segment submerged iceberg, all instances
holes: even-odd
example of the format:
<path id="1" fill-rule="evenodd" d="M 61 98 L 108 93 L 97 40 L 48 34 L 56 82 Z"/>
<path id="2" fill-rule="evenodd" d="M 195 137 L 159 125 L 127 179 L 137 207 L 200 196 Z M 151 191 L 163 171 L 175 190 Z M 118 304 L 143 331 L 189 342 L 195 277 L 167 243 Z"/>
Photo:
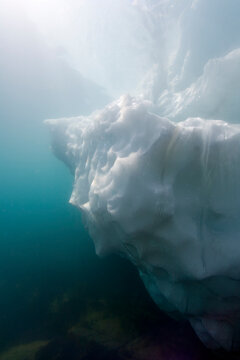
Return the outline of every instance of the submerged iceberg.
<path id="1" fill-rule="evenodd" d="M 240 203 L 239 191 L 240 187 L 240 127 L 222 121 L 191 118 L 183 122 L 175 123 L 151 113 L 151 107 L 149 103 L 126 96 L 109 105 L 103 110 L 88 117 L 67 118 L 47 121 L 53 134 L 53 152 L 69 166 L 75 177 L 70 203 L 78 207 L 84 215 L 90 234 L 94 241 L 97 254 L 118 253 L 126 257 L 136 265 L 147 289 L 158 306 L 173 317 L 187 317 L 202 341 L 208 346 L 216 348 L 222 346 L 227 349 L 238 346 L 240 339 Z"/>
<path id="2" fill-rule="evenodd" d="M 143 19 L 143 23 L 152 39 L 148 53 L 153 53 L 153 62 L 137 88 L 135 96 L 124 96 L 90 115 L 52 120 L 47 121 L 52 133 L 52 147 L 56 156 L 67 164 L 74 176 L 74 184 L 70 202 L 81 210 L 98 254 L 119 253 L 135 264 L 148 291 L 158 306 L 172 317 L 188 319 L 199 337 L 207 347 L 231 349 L 240 348 L 240 137 L 239 115 L 240 111 L 240 44 L 238 15 L 240 10 L 240 2 L 235 0 L 196 0 L 183 0 L 176 3 L 166 0 L 134 0 L 133 4 Z M 229 25 L 224 33 L 223 26 L 227 20 Z"/>

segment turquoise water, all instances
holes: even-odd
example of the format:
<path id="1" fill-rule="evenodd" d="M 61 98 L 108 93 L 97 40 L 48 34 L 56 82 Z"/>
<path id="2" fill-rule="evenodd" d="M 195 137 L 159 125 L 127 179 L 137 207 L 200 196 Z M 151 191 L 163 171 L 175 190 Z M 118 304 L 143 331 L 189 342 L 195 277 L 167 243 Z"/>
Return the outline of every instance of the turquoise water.
<path id="1" fill-rule="evenodd" d="M 49 59 L 50 55 L 38 39 L 32 39 L 33 35 L 21 31 L 23 24 L 19 23 L 18 36 L 19 45 L 11 44 L 11 37 L 4 42 L 4 31 L 0 32 L 0 41 L 4 51 L 0 63 L 0 141 L 1 145 L 0 160 L 1 165 L 0 214 L 0 287 L 1 291 L 0 304 L 0 347 L 5 348 L 10 344 L 39 332 L 43 338 L 47 336 L 44 331 L 48 325 L 48 311 L 49 303 L 68 288 L 78 283 L 82 273 L 82 269 L 91 271 L 88 262 L 95 258 L 93 246 L 82 224 L 79 213 L 68 204 L 73 178 L 70 172 L 51 154 L 49 133 L 43 124 L 45 118 L 91 111 L 94 94 L 87 107 L 83 98 L 89 95 L 90 89 L 99 93 L 99 105 L 106 102 L 98 89 L 96 90 L 62 62 L 55 59 L 52 64 Z M 21 48 L 24 43 L 33 50 L 31 55 L 25 53 Z M 41 64 L 45 58 L 45 66 Z"/>

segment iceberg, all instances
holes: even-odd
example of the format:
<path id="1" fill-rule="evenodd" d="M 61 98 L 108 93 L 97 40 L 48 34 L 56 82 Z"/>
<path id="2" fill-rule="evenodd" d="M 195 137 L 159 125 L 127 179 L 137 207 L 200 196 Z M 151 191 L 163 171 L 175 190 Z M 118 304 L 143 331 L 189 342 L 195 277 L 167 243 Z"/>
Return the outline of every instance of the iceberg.
<path id="1" fill-rule="evenodd" d="M 200 118 L 192 118 L 176 123 L 152 113 L 150 103 L 125 95 L 104 109 L 86 117 L 65 118 L 47 121 L 53 136 L 53 150 L 56 156 L 67 164 L 74 175 L 74 183 L 70 203 L 76 206 L 83 213 L 90 234 L 95 244 L 97 254 L 104 255 L 113 252 L 126 257 L 136 265 L 147 289 L 155 302 L 164 311 L 177 318 L 187 318 L 200 338 L 207 346 L 215 348 L 221 346 L 228 350 L 238 346 L 240 339 L 240 223 L 239 219 L 240 207 L 239 189 L 240 185 L 240 126 L 217 120 L 204 120 Z"/>
<path id="2" fill-rule="evenodd" d="M 74 182 L 70 202 L 80 210 L 93 241 L 98 255 L 116 253 L 128 259 L 136 266 L 148 292 L 160 309 L 177 319 L 187 319 L 203 343 L 211 349 L 223 348 L 230 351 L 240 348 L 240 164 L 240 127 L 239 123 L 240 71 L 240 46 L 238 13 L 240 9 L 240 3 L 234 0 L 225 1 L 221 0 L 186 0 L 176 3 L 166 0 L 134 0 L 131 5 L 142 18 L 143 26 L 151 39 L 148 53 L 152 53 L 153 60 L 147 73 L 143 74 L 141 83 L 137 84 L 134 96 L 124 95 L 102 109 L 85 116 L 46 120 L 52 134 L 52 148 L 55 155 L 67 165 L 74 176 Z M 224 20 L 230 24 L 224 33 L 223 28 Z"/>

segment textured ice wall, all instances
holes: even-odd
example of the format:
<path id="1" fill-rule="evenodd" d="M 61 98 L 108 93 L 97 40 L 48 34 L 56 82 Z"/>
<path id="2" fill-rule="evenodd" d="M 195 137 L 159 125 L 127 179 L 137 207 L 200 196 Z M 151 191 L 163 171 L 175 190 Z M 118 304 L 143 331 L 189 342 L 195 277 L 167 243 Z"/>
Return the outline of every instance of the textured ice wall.
<path id="1" fill-rule="evenodd" d="M 142 25 L 152 40 L 148 49 L 152 54 L 152 65 L 140 84 L 136 84 L 138 97 L 125 96 L 87 117 L 67 118 L 47 121 L 53 134 L 53 152 L 69 166 L 75 178 L 70 202 L 79 208 L 84 215 L 98 254 L 118 253 L 126 257 L 136 265 L 148 291 L 160 308 L 174 317 L 187 318 L 202 341 L 208 346 L 214 348 L 222 347 L 228 350 L 240 347 L 240 168 L 239 164 L 240 152 L 239 104 L 240 92 L 240 44 L 238 15 L 240 10 L 240 2 L 235 0 L 187 0 L 172 4 L 169 0 L 136 1 L 132 3 L 142 18 Z"/>

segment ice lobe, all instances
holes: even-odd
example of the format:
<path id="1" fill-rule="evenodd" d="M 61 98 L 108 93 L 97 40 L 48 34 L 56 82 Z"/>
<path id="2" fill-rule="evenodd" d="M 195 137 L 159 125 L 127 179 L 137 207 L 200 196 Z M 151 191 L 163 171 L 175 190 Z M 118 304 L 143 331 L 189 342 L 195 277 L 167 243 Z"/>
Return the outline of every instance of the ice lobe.
<path id="1" fill-rule="evenodd" d="M 148 291 L 158 306 L 173 317 L 187 318 L 202 341 L 208 346 L 214 348 L 223 347 L 228 350 L 239 347 L 240 341 L 240 202 L 239 190 L 240 180 L 240 127 L 220 120 L 204 120 L 200 118 L 189 118 L 183 122 L 175 123 L 152 113 L 150 103 L 126 96 L 87 117 L 66 118 L 48 121 L 53 137 L 53 152 L 69 166 L 75 177 L 73 189 L 70 202 L 79 208 L 84 215 L 90 234 L 94 241 L 97 254 L 104 254 L 114 252 L 123 255 L 136 265 Z"/>

